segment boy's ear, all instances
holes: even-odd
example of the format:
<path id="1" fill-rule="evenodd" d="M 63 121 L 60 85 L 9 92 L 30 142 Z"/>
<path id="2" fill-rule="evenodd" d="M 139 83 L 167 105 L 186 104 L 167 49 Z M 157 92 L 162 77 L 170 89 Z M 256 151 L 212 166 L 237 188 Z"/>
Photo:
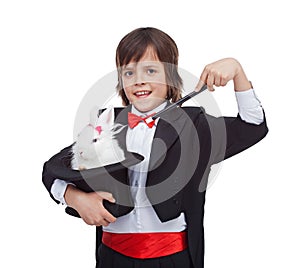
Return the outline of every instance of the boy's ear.
<path id="1" fill-rule="evenodd" d="M 90 122 L 89 122 L 92 126 L 96 126 L 96 124 L 98 120 L 99 111 L 99 107 L 97 106 L 95 106 L 91 109 L 90 114 Z"/>
<path id="2" fill-rule="evenodd" d="M 105 111 L 101 113 L 98 119 L 98 124 L 102 125 L 105 124 L 103 125 L 113 126 L 114 122 L 114 108 L 113 106 L 109 106 Z"/>

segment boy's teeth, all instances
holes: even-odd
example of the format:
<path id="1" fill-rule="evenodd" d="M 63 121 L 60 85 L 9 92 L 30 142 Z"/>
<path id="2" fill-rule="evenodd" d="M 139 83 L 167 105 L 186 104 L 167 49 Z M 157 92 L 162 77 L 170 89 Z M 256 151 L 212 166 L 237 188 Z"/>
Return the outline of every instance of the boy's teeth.
<path id="1" fill-rule="evenodd" d="M 144 95 L 148 95 L 150 93 L 147 91 L 143 91 L 139 92 L 134 93 L 138 96 Z"/>

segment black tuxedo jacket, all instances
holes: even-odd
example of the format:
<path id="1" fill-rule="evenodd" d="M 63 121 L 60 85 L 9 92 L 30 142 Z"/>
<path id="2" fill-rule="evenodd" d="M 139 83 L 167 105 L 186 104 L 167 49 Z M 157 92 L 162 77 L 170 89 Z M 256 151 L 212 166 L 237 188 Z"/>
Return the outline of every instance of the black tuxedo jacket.
<path id="1" fill-rule="evenodd" d="M 175 108 L 161 117 L 157 125 L 151 150 L 146 192 L 148 198 L 161 221 L 165 222 L 175 218 L 184 212 L 187 225 L 189 251 L 195 268 L 203 267 L 204 259 L 204 236 L 203 221 L 206 187 L 211 165 L 215 164 L 244 150 L 258 142 L 267 134 L 268 130 L 265 119 L 260 125 L 248 124 L 239 117 L 221 117 L 217 118 L 206 114 L 203 108 L 195 107 Z M 44 164 L 43 181 L 50 194 L 51 186 L 55 178 L 48 165 L 51 159 Z M 127 108 L 115 108 L 116 122 L 127 125 L 127 113 L 132 110 L 130 105 Z M 118 215 L 124 215 L 134 208 L 128 202 L 125 207 L 121 205 L 115 205 L 111 211 Z M 96 236 L 96 253 L 101 243 L 102 231 L 101 227 L 97 227 Z M 69 156 L 69 150 L 65 149 L 58 154 L 60 160 Z M 123 131 L 118 138 L 124 147 L 126 131 Z M 123 183 L 128 183 L 128 177 L 123 178 Z M 125 195 L 130 196 L 129 192 Z"/>

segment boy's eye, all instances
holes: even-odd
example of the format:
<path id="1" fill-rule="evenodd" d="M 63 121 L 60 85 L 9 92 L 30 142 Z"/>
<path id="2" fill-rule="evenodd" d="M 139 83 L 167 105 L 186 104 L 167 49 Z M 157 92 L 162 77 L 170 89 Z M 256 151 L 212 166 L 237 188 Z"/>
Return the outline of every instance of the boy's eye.
<path id="1" fill-rule="evenodd" d="M 152 74 L 156 73 L 156 70 L 154 69 L 149 69 L 147 70 L 148 74 Z"/>
<path id="2" fill-rule="evenodd" d="M 123 75 L 128 77 L 133 75 L 133 71 L 125 71 Z"/>

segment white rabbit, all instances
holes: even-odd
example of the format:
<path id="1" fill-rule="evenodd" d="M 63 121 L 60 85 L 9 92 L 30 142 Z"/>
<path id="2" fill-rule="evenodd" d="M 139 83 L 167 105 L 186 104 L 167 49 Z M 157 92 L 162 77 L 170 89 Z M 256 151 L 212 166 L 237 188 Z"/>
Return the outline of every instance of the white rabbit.
<path id="1" fill-rule="evenodd" d="M 121 130 L 115 131 L 114 118 L 114 108 L 109 106 L 98 118 L 98 109 L 93 109 L 90 115 L 90 122 L 79 134 L 76 143 L 72 146 L 72 150 L 73 156 L 71 161 L 71 165 L 73 169 L 80 170 L 94 168 L 103 166 L 123 161 L 125 158 L 124 152 L 118 143 L 117 139 L 115 138 L 115 134 Z"/>

